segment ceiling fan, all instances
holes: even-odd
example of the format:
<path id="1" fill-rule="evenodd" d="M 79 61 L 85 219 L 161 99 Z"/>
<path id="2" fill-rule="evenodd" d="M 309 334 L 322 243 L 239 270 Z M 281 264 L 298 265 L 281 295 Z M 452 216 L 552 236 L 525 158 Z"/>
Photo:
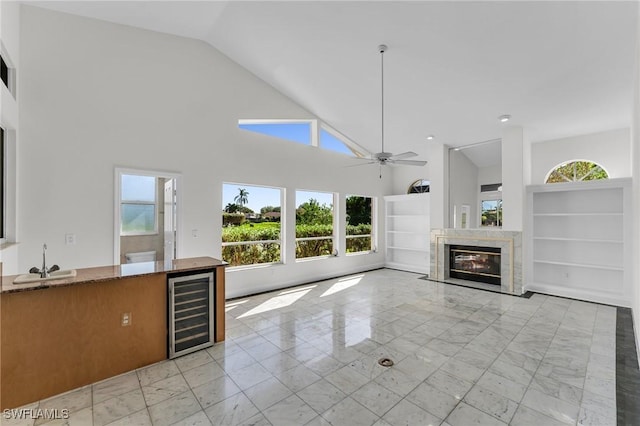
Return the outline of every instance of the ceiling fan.
<path id="1" fill-rule="evenodd" d="M 416 152 L 409 151 L 398 154 L 394 154 L 390 152 L 385 152 L 384 145 L 384 53 L 387 49 L 386 45 L 382 44 L 377 47 L 381 57 L 381 152 L 373 154 L 369 157 L 357 158 L 368 162 L 360 165 L 371 164 L 379 164 L 381 167 L 390 164 L 399 165 L 422 166 L 426 165 L 428 161 L 416 160 L 406 160 L 409 158 L 417 156 Z"/>

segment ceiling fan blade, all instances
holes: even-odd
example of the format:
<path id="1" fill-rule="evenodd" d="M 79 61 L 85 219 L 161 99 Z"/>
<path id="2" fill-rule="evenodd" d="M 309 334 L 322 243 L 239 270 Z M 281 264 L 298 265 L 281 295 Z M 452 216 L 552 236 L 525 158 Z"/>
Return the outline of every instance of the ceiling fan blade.
<path id="1" fill-rule="evenodd" d="M 364 160 L 368 160 L 370 161 L 351 165 L 345 166 L 346 167 L 355 167 L 362 166 L 366 165 L 375 164 L 378 162 L 376 161 L 371 161 L 373 160 L 363 158 Z"/>
<path id="2" fill-rule="evenodd" d="M 428 161 L 414 160 L 397 160 L 393 159 L 395 160 L 390 160 L 391 163 L 401 165 L 422 166 L 426 165 Z"/>
<path id="3" fill-rule="evenodd" d="M 406 152 L 391 156 L 391 159 L 396 160 L 400 160 L 402 159 L 414 157 L 418 155 L 417 153 L 409 151 L 410 152 Z"/>

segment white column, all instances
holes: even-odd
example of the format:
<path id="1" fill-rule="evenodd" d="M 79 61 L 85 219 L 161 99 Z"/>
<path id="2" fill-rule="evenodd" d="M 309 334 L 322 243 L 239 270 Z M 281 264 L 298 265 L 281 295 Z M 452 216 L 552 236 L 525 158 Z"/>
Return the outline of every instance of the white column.
<path id="1" fill-rule="evenodd" d="M 449 147 L 441 143 L 432 141 L 429 145 L 429 177 L 431 185 L 430 188 L 430 225 L 431 229 L 441 229 L 449 227 L 449 219 L 448 215 L 449 205 L 448 193 L 449 177 L 449 163 L 448 159 L 449 151 Z"/>
<path id="2" fill-rule="evenodd" d="M 525 208 L 526 196 L 525 187 L 531 182 L 531 147 L 524 134 L 523 128 L 519 126 L 509 126 L 504 129 L 502 135 L 502 172 L 503 230 L 518 231 L 523 231 L 525 219 Z"/>

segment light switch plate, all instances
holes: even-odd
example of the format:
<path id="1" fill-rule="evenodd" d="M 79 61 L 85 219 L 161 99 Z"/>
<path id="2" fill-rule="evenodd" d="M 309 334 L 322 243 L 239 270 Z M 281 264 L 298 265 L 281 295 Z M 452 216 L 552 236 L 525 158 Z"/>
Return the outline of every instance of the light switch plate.
<path id="1" fill-rule="evenodd" d="M 76 235 L 72 233 L 68 233 L 70 234 L 65 234 L 65 244 L 70 245 L 75 245 L 76 243 Z"/>

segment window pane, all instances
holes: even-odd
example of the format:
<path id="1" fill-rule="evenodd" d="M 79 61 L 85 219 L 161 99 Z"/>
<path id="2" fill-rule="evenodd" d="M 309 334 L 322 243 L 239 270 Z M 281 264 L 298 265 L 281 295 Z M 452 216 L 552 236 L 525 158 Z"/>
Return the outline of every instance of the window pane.
<path id="1" fill-rule="evenodd" d="M 278 262 L 281 262 L 281 251 L 280 242 L 274 243 L 246 244 L 228 244 L 234 243 L 281 240 L 281 198 L 282 190 L 278 188 L 239 184 L 223 183 L 222 210 L 222 221 L 223 225 L 222 234 L 222 258 L 233 266 Z"/>
<path id="2" fill-rule="evenodd" d="M 126 234 L 135 233 L 151 233 L 155 232 L 155 205 L 151 204 L 121 204 L 121 232 Z"/>
<path id="3" fill-rule="evenodd" d="M 249 124 L 239 124 L 239 128 L 291 141 L 303 144 L 310 145 L 311 143 L 311 125 L 308 121 L 301 123 L 271 123 Z"/>
<path id="4" fill-rule="evenodd" d="M 310 240 L 296 241 L 296 258 L 300 259 L 301 258 L 313 257 L 322 256 L 327 256 L 333 254 L 333 238 L 326 238 L 328 239 Z"/>
<path id="5" fill-rule="evenodd" d="M 352 238 L 347 238 L 346 243 L 346 253 L 371 250 L 372 218 L 372 201 L 371 197 L 349 196 L 346 199 L 346 221 L 347 219 L 346 232 L 346 236 L 359 236 Z"/>
<path id="6" fill-rule="evenodd" d="M 342 141 L 327 131 L 321 128 L 320 133 L 320 148 L 321 148 L 341 153 L 351 156 L 355 157 L 354 152 Z"/>
<path id="7" fill-rule="evenodd" d="M 250 244 L 227 246 L 222 247 L 222 254 L 223 260 L 227 262 L 232 266 L 236 266 L 256 264 L 280 262 L 281 260 L 280 254 L 281 250 L 279 243 L 260 243 L 256 244 Z"/>
<path id="8" fill-rule="evenodd" d="M 122 175 L 121 185 L 122 201 L 132 201 L 149 202 L 154 203 L 156 199 L 156 178 L 152 176 L 126 175 Z"/>
<path id="9" fill-rule="evenodd" d="M 300 258 L 329 255 L 333 253 L 333 194 L 322 192 L 296 191 L 296 238 L 306 238 L 329 237 L 315 240 L 296 241 L 296 258 Z"/>
<path id="10" fill-rule="evenodd" d="M 481 226 L 497 227 L 501 227 L 502 215 L 502 200 L 483 200 L 481 204 Z"/>

